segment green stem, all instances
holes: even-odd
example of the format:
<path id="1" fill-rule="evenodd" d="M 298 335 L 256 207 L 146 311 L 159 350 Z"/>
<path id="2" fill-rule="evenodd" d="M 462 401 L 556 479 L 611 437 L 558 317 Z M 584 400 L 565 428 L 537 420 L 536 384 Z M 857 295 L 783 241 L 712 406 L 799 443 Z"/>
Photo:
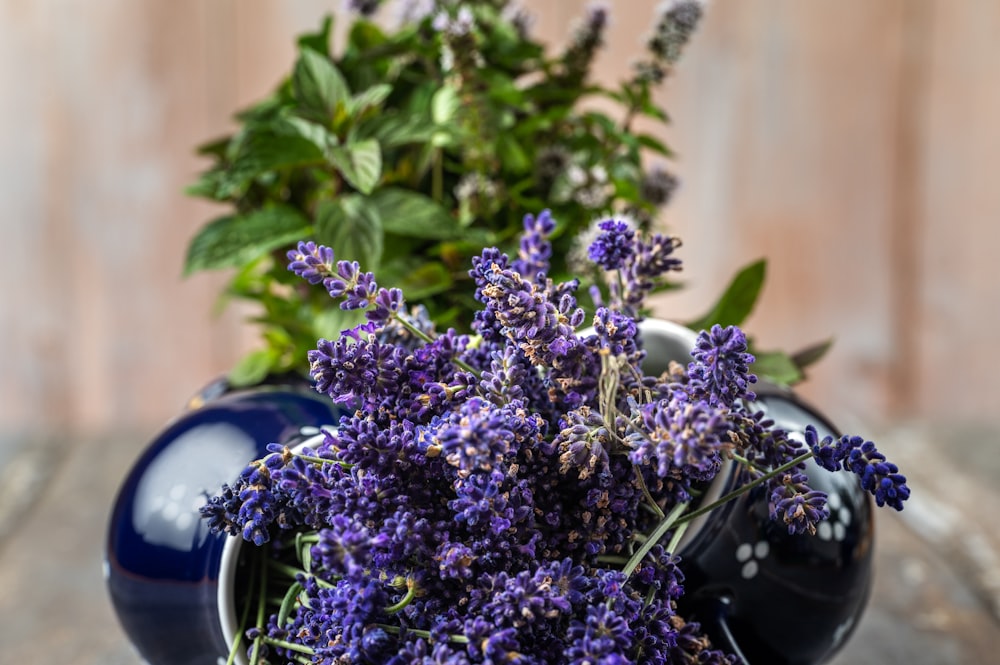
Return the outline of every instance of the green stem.
<path id="1" fill-rule="evenodd" d="M 665 515 L 660 506 L 656 503 L 649 490 L 638 465 L 633 464 L 634 473 L 640 488 L 650 507 L 659 519 L 663 519 Z"/>
<path id="2" fill-rule="evenodd" d="M 279 628 L 284 626 L 299 594 L 304 588 L 302 584 L 296 581 L 289 588 L 281 602 L 279 611 L 277 617 L 276 623 Z"/>
<path id="3" fill-rule="evenodd" d="M 390 615 L 395 614 L 401 611 L 413 601 L 416 596 L 416 584 L 408 581 L 406 594 L 396 603 L 385 608 L 385 612 Z"/>
<path id="4" fill-rule="evenodd" d="M 387 632 L 396 635 L 400 634 L 405 630 L 399 627 L 387 624 L 377 623 L 376 626 L 381 628 Z M 432 637 L 429 631 L 407 628 L 404 632 L 413 634 L 426 639 L 430 639 Z M 468 644 L 470 640 L 463 635 L 453 635 L 448 635 L 448 641 L 453 643 Z"/>
<path id="5" fill-rule="evenodd" d="M 680 542 L 690 523 L 679 523 L 666 549 L 667 552 L 674 553 L 677 549 Z"/>
<path id="6" fill-rule="evenodd" d="M 404 328 L 426 343 L 431 343 L 435 340 L 411 323 L 406 317 L 401 316 L 397 316 L 396 319 Z M 456 357 L 452 361 L 460 368 L 478 377 L 481 375 L 477 370 L 462 360 Z"/>
<path id="7" fill-rule="evenodd" d="M 253 646 L 250 657 L 250 665 L 260 665 L 261 646 L 266 629 L 265 616 L 268 562 L 269 558 L 265 552 L 261 551 L 257 554 L 261 557 L 260 572 L 260 587 L 258 595 L 256 626 L 258 633 L 254 639 Z"/>
<path id="8" fill-rule="evenodd" d="M 799 456 L 787 463 L 777 468 L 730 492 L 717 500 L 682 517 L 677 523 L 682 524 L 687 523 L 709 512 L 748 491 L 791 469 L 813 457 L 813 453 L 810 451 Z"/>
<path id="9" fill-rule="evenodd" d="M 435 202 L 441 203 L 443 200 L 443 161 L 441 148 L 436 148 L 432 176 L 432 196 Z"/>
<path id="10" fill-rule="evenodd" d="M 297 457 L 309 462 L 323 464 L 335 464 L 341 466 L 342 468 L 349 469 L 353 467 L 354 465 L 340 460 L 325 458 L 298 453 L 292 453 Z"/>
<path id="11" fill-rule="evenodd" d="M 250 581 L 250 588 L 247 593 L 248 597 L 244 599 L 244 605 L 237 629 L 237 633 L 233 636 L 232 645 L 226 661 L 226 665 L 234 665 L 237 653 L 239 652 L 246 629 L 251 604 L 249 596 L 252 591 L 252 586 L 257 577 L 252 575 Z"/>
<path id="12" fill-rule="evenodd" d="M 680 503 L 672 509 L 670 513 L 661 521 L 649 536 L 649 539 L 644 543 L 640 547 L 626 564 L 622 570 L 626 577 L 630 576 L 644 557 L 652 548 L 670 529 L 678 520 L 683 511 L 688 507 L 688 503 Z"/>
<path id="13" fill-rule="evenodd" d="M 270 645 L 308 655 L 314 655 L 315 651 L 311 648 L 304 645 L 285 641 L 265 636 L 263 637 L 263 641 Z"/>

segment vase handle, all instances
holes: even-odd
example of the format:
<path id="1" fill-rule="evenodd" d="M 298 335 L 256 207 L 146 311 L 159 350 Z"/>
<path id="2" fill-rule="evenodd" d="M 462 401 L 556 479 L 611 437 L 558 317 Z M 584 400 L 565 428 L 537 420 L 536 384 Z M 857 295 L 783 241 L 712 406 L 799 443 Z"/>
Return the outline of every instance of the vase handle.
<path id="1" fill-rule="evenodd" d="M 749 665 L 748 659 L 744 656 L 731 631 L 728 624 L 728 618 L 730 613 L 731 599 L 725 595 L 705 595 L 700 600 L 697 614 L 702 627 L 711 638 L 714 648 L 720 649 L 736 658 L 736 665 Z"/>

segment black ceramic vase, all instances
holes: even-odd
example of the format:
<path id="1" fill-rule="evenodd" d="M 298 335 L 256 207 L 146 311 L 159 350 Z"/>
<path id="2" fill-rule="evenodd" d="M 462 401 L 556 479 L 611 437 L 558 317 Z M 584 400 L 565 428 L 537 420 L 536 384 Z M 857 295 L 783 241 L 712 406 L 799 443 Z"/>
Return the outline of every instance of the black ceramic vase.
<path id="1" fill-rule="evenodd" d="M 829 518 L 819 524 L 815 534 L 790 535 L 784 525 L 769 518 L 768 497 L 763 487 L 754 488 L 693 523 L 678 548 L 686 581 L 680 611 L 685 618 L 699 621 L 716 646 L 737 655 L 748 665 L 813 665 L 827 661 L 839 650 L 858 622 L 868 600 L 871 585 L 874 532 L 871 501 L 852 473 L 824 471 L 810 460 L 807 471 L 811 488 L 828 493 Z M 840 434 L 824 416 L 797 397 L 792 391 L 760 383 L 755 386 L 757 399 L 754 405 L 793 437 L 801 437 L 807 425 L 813 424 L 820 436 Z M 639 325 L 647 353 L 647 373 L 660 373 L 671 360 L 686 363 L 697 336 L 693 331 L 669 322 L 649 320 Z M 721 471 L 703 500 L 717 499 L 748 481 L 734 464 Z"/>

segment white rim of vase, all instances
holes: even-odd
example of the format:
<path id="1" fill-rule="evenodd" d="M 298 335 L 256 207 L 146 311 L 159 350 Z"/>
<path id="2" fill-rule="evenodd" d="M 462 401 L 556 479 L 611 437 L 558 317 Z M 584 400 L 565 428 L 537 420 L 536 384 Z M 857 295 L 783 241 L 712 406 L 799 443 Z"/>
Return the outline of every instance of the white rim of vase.
<path id="1" fill-rule="evenodd" d="M 217 591 L 217 604 L 219 623 L 225 642 L 227 651 L 231 651 L 234 637 L 240 628 L 237 613 L 235 600 L 236 580 L 236 568 L 243 542 L 243 538 L 239 535 L 234 536 L 230 535 L 225 540 L 220 560 L 219 575 Z M 325 434 L 321 432 L 311 436 L 293 447 L 292 452 L 298 452 L 307 447 L 313 447 L 324 440 Z M 248 660 L 243 650 L 239 650 L 236 655 L 235 663 L 239 665 L 248 665 Z M 324 426 L 317 429 L 331 431 L 333 426 Z"/>

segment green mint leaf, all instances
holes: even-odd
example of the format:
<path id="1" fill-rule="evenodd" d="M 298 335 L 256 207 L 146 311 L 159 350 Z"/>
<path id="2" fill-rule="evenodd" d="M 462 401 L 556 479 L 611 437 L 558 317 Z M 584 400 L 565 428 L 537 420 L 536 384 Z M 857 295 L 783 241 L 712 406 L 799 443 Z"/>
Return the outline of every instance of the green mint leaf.
<path id="1" fill-rule="evenodd" d="M 273 348 L 266 348 L 251 352 L 243 357 L 229 373 L 227 377 L 228 382 L 234 387 L 245 387 L 254 385 L 263 381 L 280 360 L 280 356 Z"/>
<path id="2" fill-rule="evenodd" d="M 446 125 L 450 123 L 456 114 L 461 104 L 461 101 L 457 91 L 451 86 L 445 85 L 434 92 L 431 102 L 431 117 L 433 122 L 438 125 Z"/>
<path id="3" fill-rule="evenodd" d="M 638 134 L 636 138 L 639 144 L 657 154 L 667 157 L 672 157 L 674 153 L 670 149 L 668 146 L 657 138 L 648 134 Z"/>
<path id="4" fill-rule="evenodd" d="M 382 114 L 378 114 L 364 123 L 362 131 L 367 135 L 377 140 L 381 146 L 388 149 L 410 144 L 428 142 L 436 130 L 435 126 L 423 115 L 394 112 L 387 112 Z"/>
<path id="5" fill-rule="evenodd" d="M 753 310 L 757 300 L 766 276 L 766 260 L 761 259 L 741 269 L 730 283 L 720 298 L 710 311 L 703 316 L 693 321 L 687 323 L 688 327 L 697 330 L 709 329 L 716 324 L 722 326 L 741 325 Z"/>
<path id="6" fill-rule="evenodd" d="M 306 166 L 323 162 L 323 154 L 320 148 L 311 140 L 302 136 L 290 135 L 279 135 L 268 132 L 251 134 L 241 146 L 232 168 L 234 172 L 249 180 L 263 173 L 282 169 Z"/>
<path id="7" fill-rule="evenodd" d="M 377 209 L 385 231 L 411 237 L 443 240 L 460 238 L 463 232 L 455 218 L 444 208 L 428 196 L 410 190 L 394 187 L 379 188 L 371 197 L 370 204 Z"/>
<path id="8" fill-rule="evenodd" d="M 392 86 L 385 84 L 377 84 L 352 97 L 348 104 L 348 112 L 352 115 L 357 115 L 363 113 L 369 109 L 381 106 L 392 92 Z"/>
<path id="9" fill-rule="evenodd" d="M 316 220 L 316 231 L 317 241 L 332 248 L 338 260 L 358 261 L 364 271 L 376 271 L 380 263 L 383 250 L 384 234 L 378 210 L 363 197 L 358 195 L 348 195 L 331 200 L 321 201 L 317 207 Z"/>
<path id="10" fill-rule="evenodd" d="M 366 139 L 335 148 L 329 151 L 329 158 L 331 162 L 345 179 L 356 189 L 364 194 L 370 194 L 381 177 L 382 169 L 382 155 L 378 141 L 374 139 Z"/>
<path id="11" fill-rule="evenodd" d="M 295 242 L 309 234 L 311 227 L 308 220 L 294 208 L 279 204 L 243 215 L 234 215 L 217 218 L 202 228 L 189 244 L 185 261 L 184 274 L 189 276 L 192 272 L 242 266 L 272 250 Z"/>
<path id="12" fill-rule="evenodd" d="M 755 360 L 750 370 L 760 377 L 781 385 L 792 385 L 802 380 L 803 374 L 793 360 L 786 353 L 779 351 L 769 351 L 765 352 L 754 352 Z"/>
<path id="13" fill-rule="evenodd" d="M 346 104 L 350 97 L 350 91 L 341 73 L 329 58 L 312 49 L 304 49 L 295 65 L 292 80 L 295 97 L 304 110 L 325 120 L 332 119 L 339 104 Z"/>
<path id="14" fill-rule="evenodd" d="M 798 351 L 791 355 L 792 362 L 801 370 L 815 363 L 823 357 L 830 349 L 833 343 L 833 339 L 828 339 L 821 342 L 816 343 Z"/>

